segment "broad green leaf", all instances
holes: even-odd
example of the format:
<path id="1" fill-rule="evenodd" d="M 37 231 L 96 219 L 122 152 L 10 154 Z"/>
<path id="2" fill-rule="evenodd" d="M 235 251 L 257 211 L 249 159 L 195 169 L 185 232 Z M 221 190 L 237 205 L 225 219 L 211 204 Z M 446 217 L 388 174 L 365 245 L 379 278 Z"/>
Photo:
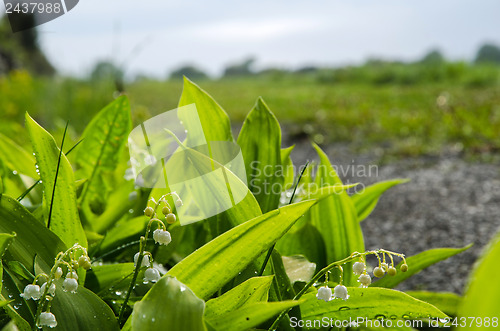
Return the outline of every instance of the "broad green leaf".
<path id="1" fill-rule="evenodd" d="M 263 213 L 267 212 L 278 207 L 279 202 L 284 182 L 284 175 L 281 160 L 281 128 L 276 118 L 261 98 L 259 98 L 254 107 L 247 116 L 242 126 L 237 142 L 241 149 L 243 155 L 249 188 L 252 191 L 260 205 Z"/>
<path id="2" fill-rule="evenodd" d="M 233 137 L 231 131 L 230 121 L 228 115 L 216 101 L 206 92 L 187 78 L 184 78 L 184 85 L 181 97 L 179 103 L 179 107 L 195 104 L 198 112 L 200 121 L 203 129 L 206 142 L 221 141 L 233 141 Z M 189 126 L 189 123 L 184 123 L 188 132 L 192 131 Z"/>
<path id="3" fill-rule="evenodd" d="M 18 202 L 14 199 L 4 195 L 0 196 L 0 233 L 16 233 L 16 237 L 9 246 L 7 251 L 4 255 L 5 261 L 17 261 L 23 264 L 28 270 L 33 271 L 34 267 L 33 262 L 36 254 L 44 264 L 42 268 L 45 272 L 49 272 L 55 257 L 60 252 L 66 250 L 64 243 L 51 231 L 46 228 L 39 222 Z"/>
<path id="4" fill-rule="evenodd" d="M 30 306 L 20 295 L 24 289 L 19 288 L 20 284 L 8 271 L 5 267 L 3 269 L 2 285 L 0 299 L 5 302 L 10 302 L 4 308 L 10 318 L 15 321 L 19 329 L 19 330 L 26 331 L 32 330 L 30 325 L 34 325 L 33 313 L 31 309 L 35 305 Z"/>
<path id="5" fill-rule="evenodd" d="M 274 276 L 272 285 L 270 293 L 270 301 L 281 301 L 289 299 L 294 299 L 295 293 L 285 268 L 282 257 L 277 250 L 273 250 L 271 257 L 270 264 L 272 268 L 272 273 Z"/>
<path id="6" fill-rule="evenodd" d="M 360 288 L 348 287 L 349 298 L 347 300 L 335 299 L 329 302 L 317 299 L 315 292 L 304 295 L 305 302 L 301 304 L 302 318 L 306 321 L 320 320 L 325 317 L 329 319 L 338 320 L 356 320 L 359 316 L 368 319 L 372 319 L 383 318 L 384 320 L 409 319 L 417 319 L 430 317 L 435 318 L 446 318 L 447 316 L 437 308 L 430 304 L 414 298 L 402 292 L 390 289 L 376 288 Z"/>
<path id="7" fill-rule="evenodd" d="M 87 126 L 82 136 L 82 141 L 77 150 L 76 157 L 77 162 L 80 167 L 79 174 L 83 177 L 88 178 L 80 198 L 82 204 L 92 200 L 98 195 L 102 196 L 106 193 L 101 176 L 103 176 L 103 171 L 111 171 L 115 169 L 127 140 L 127 137 L 131 130 L 131 124 L 130 105 L 126 96 L 120 96 L 97 114 Z"/>
<path id="8" fill-rule="evenodd" d="M 102 242 L 100 243 L 98 251 L 99 253 L 103 253 L 115 248 L 130 241 L 134 237 L 136 237 L 136 241 L 145 231 L 149 220 L 146 216 L 140 216 L 135 218 L 125 219 L 119 222 L 107 232 Z"/>
<path id="9" fill-rule="evenodd" d="M 51 330 L 93 331 L 98 330 L 120 330 L 115 316 L 110 307 L 95 294 L 82 286 L 79 286 L 76 293 L 63 292 L 62 287 L 62 279 L 56 282 L 56 294 L 51 305 L 51 312 L 55 315 L 58 325 Z"/>
<path id="10" fill-rule="evenodd" d="M 294 169 L 292 160 L 290 156 L 290 155 L 293 150 L 295 146 L 296 145 L 292 145 L 292 146 L 285 148 L 281 149 L 281 164 L 283 169 L 284 177 L 284 181 L 283 186 L 284 190 L 288 190 L 293 189 L 294 179 Z"/>
<path id="11" fill-rule="evenodd" d="M 291 284 L 293 284 L 298 281 L 307 283 L 311 280 L 315 273 L 316 268 L 316 264 L 308 261 L 304 256 L 300 255 L 295 255 L 293 256 L 282 256 L 283 264 L 285 268 L 287 276 L 290 280 Z"/>
<path id="12" fill-rule="evenodd" d="M 35 277 L 23 264 L 18 261 L 10 261 L 9 263 L 8 261 L 8 266 L 11 273 L 16 275 L 18 279 L 21 278 L 26 280 L 31 283 L 34 279 Z"/>
<path id="13" fill-rule="evenodd" d="M 396 179 L 376 183 L 365 188 L 362 192 L 356 193 L 351 196 L 355 205 L 358 217 L 358 221 L 364 220 L 373 210 L 378 202 L 379 198 L 385 191 L 394 186 L 400 184 L 405 183 L 409 181 L 408 179 Z"/>
<path id="14" fill-rule="evenodd" d="M 256 302 L 267 302 L 269 289 L 273 280 L 273 276 L 265 276 L 263 277 L 253 277 L 225 293 L 221 296 L 206 302 L 205 318 L 208 318 L 224 314 Z"/>
<path id="15" fill-rule="evenodd" d="M 373 283 L 369 286 L 377 287 L 393 288 L 408 278 L 433 264 L 439 262 L 464 251 L 471 247 L 472 243 L 462 248 L 438 248 L 427 250 L 425 251 L 407 258 L 406 261 L 409 268 L 407 272 L 401 272 L 399 267 L 403 264 L 402 260 L 396 267 L 398 273 L 394 276 L 389 276 L 387 275 Z"/>
<path id="16" fill-rule="evenodd" d="M 290 205 L 254 218 L 224 233 L 199 249 L 174 266 L 167 274 L 174 276 L 193 290 L 195 294 L 201 298 L 206 299 L 230 280 L 275 243 L 316 201 L 306 201 L 301 203 Z"/>
<path id="17" fill-rule="evenodd" d="M 133 263 L 121 263 L 113 264 L 94 265 L 91 270 L 88 271 L 85 281 L 85 287 L 90 289 L 95 293 L 103 292 L 113 287 L 118 290 L 120 284 L 128 286 L 131 280 L 124 281 L 133 274 L 134 268 Z"/>
<path id="18" fill-rule="evenodd" d="M 170 277 L 162 277 L 150 290 L 141 301 L 135 304 L 131 317 L 132 330 L 142 331 L 183 330 L 197 331 L 198 330 L 206 330 L 203 320 L 203 315 L 205 306 L 205 302 L 197 297 L 190 288 L 180 282 L 176 278 Z"/>
<path id="19" fill-rule="evenodd" d="M 35 164 L 35 158 L 31 155 L 9 138 L 0 133 L 0 160 L 12 171 L 29 176 L 36 179 L 39 177 L 36 171 Z"/>
<path id="20" fill-rule="evenodd" d="M 8 234 L 10 233 L 0 233 L 0 258 L 2 257 L 4 253 L 7 249 L 11 243 L 14 238 L 16 237 L 16 233 Z M 1 228 L 1 224 L 0 226 Z"/>
<path id="21" fill-rule="evenodd" d="M 281 311 L 286 310 L 298 305 L 303 301 L 290 301 L 274 302 L 259 302 L 251 304 L 217 317 L 207 318 L 207 322 L 213 329 L 218 330 L 244 331 L 258 326 L 262 323 L 279 314 Z"/>
<path id="22" fill-rule="evenodd" d="M 500 284 L 496 276 L 500 273 L 500 267 L 498 260 L 500 253 L 500 232 L 498 232 L 483 251 L 470 276 L 468 285 L 461 305 L 458 312 L 458 317 L 471 317 L 482 318 L 483 324 L 486 317 L 492 318 L 495 317 L 500 318 L 500 305 L 498 304 L 500 296 Z M 459 328 L 465 330 L 478 329 L 482 328 L 475 323 L 470 328 L 468 322 L 467 327 Z"/>
<path id="23" fill-rule="evenodd" d="M 129 212 L 129 210 L 133 208 L 136 202 L 129 199 L 129 193 L 133 190 L 133 186 L 128 183 L 124 183 L 124 184 L 114 188 L 107 198 L 106 203 L 107 207 L 102 214 L 92 221 L 93 225 L 93 229 L 98 233 L 103 233 L 114 225 L 121 217 Z"/>
<path id="24" fill-rule="evenodd" d="M 309 223 L 306 223 L 298 230 L 294 232 L 288 231 L 278 242 L 276 248 L 282 255 L 287 256 L 301 254 L 305 256 L 309 261 L 313 262 L 318 266 L 326 266 L 326 252 L 323 238 L 317 229 Z"/>
<path id="25" fill-rule="evenodd" d="M 363 237 L 355 208 L 351 199 L 344 189 L 340 192 L 329 196 L 310 209 L 309 215 L 312 225 L 316 227 L 323 238 L 325 244 L 327 264 L 340 260 L 348 256 L 355 251 L 361 252 L 365 251 Z M 326 154 L 316 145 L 314 146 L 320 158 L 320 162 L 317 168 L 317 174 L 314 183 L 314 187 L 319 188 L 327 186 L 338 186 L 343 185 L 334 168 L 331 164 Z M 344 273 L 344 283 L 347 285 L 356 285 L 357 283 L 352 273 Z M 348 271 L 352 265 L 350 262 L 346 267 Z M 317 190 L 317 195 L 321 194 L 321 190 Z M 311 198 L 316 197 L 312 193 Z"/>
<path id="26" fill-rule="evenodd" d="M 462 299 L 459 295 L 449 292 L 440 292 L 418 291 L 406 291 L 405 293 L 415 298 L 431 304 L 435 306 L 439 309 L 445 313 L 450 316 L 457 316 L 457 312 Z"/>
<path id="27" fill-rule="evenodd" d="M 44 190 L 45 216 L 47 219 L 53 193 L 54 195 L 50 225 L 50 229 L 69 247 L 76 243 L 86 247 L 87 243 L 85 234 L 79 218 L 76 203 L 75 182 L 72 168 L 64 153 L 61 156 L 55 192 L 53 192 L 56 173 L 60 151 L 53 137 L 37 123 L 26 113 L 26 126 L 29 132 L 31 140 L 36 157 Z"/>

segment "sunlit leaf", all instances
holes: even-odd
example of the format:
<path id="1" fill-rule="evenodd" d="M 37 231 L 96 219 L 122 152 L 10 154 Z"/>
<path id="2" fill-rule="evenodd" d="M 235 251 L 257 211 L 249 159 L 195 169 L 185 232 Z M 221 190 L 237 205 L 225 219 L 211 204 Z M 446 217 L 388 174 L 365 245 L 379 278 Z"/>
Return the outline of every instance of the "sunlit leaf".
<path id="1" fill-rule="evenodd" d="M 454 293 L 450 292 L 441 292 L 419 291 L 406 291 L 405 293 L 415 298 L 431 304 L 435 306 L 439 309 L 445 313 L 450 316 L 457 316 L 457 311 L 462 300 L 460 296 Z"/>
<path id="2" fill-rule="evenodd" d="M 302 301 L 284 301 L 280 302 L 259 302 L 248 305 L 223 315 L 207 319 L 207 323 L 216 330 L 229 330 L 240 331 L 248 330 L 259 325 L 283 311 L 298 305 Z"/>
<path id="3" fill-rule="evenodd" d="M 131 318 L 132 331 L 152 331 L 156 330 L 160 331 L 168 329 L 175 330 L 206 330 L 203 320 L 205 302 L 197 297 L 188 287 L 172 277 L 162 277 L 150 290 L 141 301 L 135 304 Z"/>
<path id="4" fill-rule="evenodd" d="M 437 318 L 444 318 L 448 316 L 432 305 L 414 298 L 402 292 L 388 289 L 378 288 L 358 288 L 348 287 L 349 298 L 347 300 L 337 299 L 327 302 L 316 299 L 316 293 L 309 293 L 304 296 L 305 302 L 301 304 L 302 318 L 306 321 L 320 320 L 325 317 L 329 319 L 338 320 L 355 320 L 359 317 L 370 319 L 384 318 L 384 320 L 409 319 L 418 319 L 430 317 Z"/>
<path id="5" fill-rule="evenodd" d="M 282 256 L 284 266 L 289 279 L 292 284 L 298 281 L 307 283 L 311 280 L 315 273 L 316 264 L 308 261 L 304 256 L 298 255 L 292 256 Z"/>
<path id="6" fill-rule="evenodd" d="M 376 183 L 367 187 L 362 191 L 351 196 L 357 211 L 358 221 L 364 220 L 373 210 L 378 202 L 379 198 L 385 191 L 394 186 L 400 184 L 410 181 L 406 179 L 395 179 Z"/>
<path id="7" fill-rule="evenodd" d="M 498 260 L 500 253 L 500 232 L 498 232 L 483 251 L 475 267 L 470 276 L 469 283 L 461 305 L 458 312 L 459 319 L 465 317 L 468 321 L 465 327 L 460 324 L 462 330 L 473 330 L 486 329 L 486 324 L 484 324 L 486 317 L 491 318 L 500 316 L 500 305 L 498 304 L 500 296 L 500 284 L 496 279 L 496 275 L 500 274 L 500 267 Z M 483 324 L 479 325 L 475 323 L 470 324 L 470 319 L 467 317 L 476 317 L 478 320 L 481 319 Z"/>
<path id="8" fill-rule="evenodd" d="M 207 301 L 205 313 L 206 318 L 224 314 L 234 310 L 256 302 L 267 302 L 269 289 L 273 280 L 273 276 L 265 276 L 263 277 L 253 277 L 220 296 L 214 299 Z"/>
<path id="9" fill-rule="evenodd" d="M 196 106 L 205 137 L 207 142 L 220 141 L 233 141 L 233 137 L 231 131 L 230 121 L 228 115 L 216 101 L 205 91 L 188 79 L 184 77 L 184 85 L 181 97 L 179 103 L 179 107 L 194 104 Z M 186 126 L 186 130 L 191 131 L 188 123 L 184 123 Z"/>
<path id="10" fill-rule="evenodd" d="M 201 298 L 206 299 L 230 280 L 264 252 L 290 228 L 298 218 L 304 214 L 314 203 L 314 201 L 307 201 L 291 205 L 270 212 L 246 222 L 230 230 L 216 238 L 187 257 L 177 264 L 167 274 L 174 276 L 189 287 Z"/>
<path id="11" fill-rule="evenodd" d="M 243 155 L 249 188 L 256 197 L 264 213 L 278 207 L 279 202 L 284 182 L 284 175 L 281 162 L 281 129 L 276 118 L 261 98 L 259 98 L 254 107 L 247 116 L 242 126 L 237 142 L 241 149 Z"/>
<path id="12" fill-rule="evenodd" d="M 316 227 L 323 238 L 325 244 L 327 264 L 337 261 L 349 255 L 355 251 L 361 252 L 364 251 L 364 244 L 363 237 L 355 208 L 351 198 L 347 194 L 345 189 L 329 196 L 321 201 L 311 209 L 308 215 L 312 225 Z M 331 164 L 327 156 L 318 146 L 314 145 L 320 159 L 313 187 L 319 188 L 327 186 L 339 186 L 343 185 L 334 168 Z M 344 283 L 347 285 L 356 285 L 356 281 L 351 273 L 344 273 Z M 321 190 L 317 190 L 317 195 L 321 195 Z M 345 268 L 350 270 L 350 263 Z M 309 196 L 314 199 L 314 193 Z"/>
<path id="13" fill-rule="evenodd" d="M 64 154 L 61 155 L 55 192 L 53 192 L 56 173 L 60 151 L 53 137 L 37 123 L 26 113 L 26 126 L 29 132 L 31 140 L 36 157 L 44 190 L 45 217 L 47 218 L 52 196 L 54 194 L 52 214 L 50 222 L 50 229 L 69 247 L 76 243 L 86 247 L 87 243 L 86 237 L 82 226 L 79 217 L 76 204 L 75 181 L 72 167 Z"/>
<path id="14" fill-rule="evenodd" d="M 35 163 L 35 158 L 20 146 L 13 141 L 11 139 L 0 133 L 0 160 L 12 171 L 29 176 L 36 179 L 40 176 L 36 173 Z"/>

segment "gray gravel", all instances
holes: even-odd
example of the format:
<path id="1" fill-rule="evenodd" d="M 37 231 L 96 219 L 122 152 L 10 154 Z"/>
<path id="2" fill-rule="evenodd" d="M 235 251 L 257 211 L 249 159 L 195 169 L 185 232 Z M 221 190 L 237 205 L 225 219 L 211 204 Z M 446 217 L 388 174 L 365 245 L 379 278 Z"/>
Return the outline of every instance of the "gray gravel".
<path id="1" fill-rule="evenodd" d="M 468 163 L 457 155 L 450 154 L 437 157 L 424 157 L 400 160 L 384 165 L 380 165 L 381 151 L 357 156 L 344 145 L 325 147 L 330 160 L 338 167 L 339 172 L 349 170 L 343 177 L 343 182 L 359 182 L 366 185 L 379 181 L 397 178 L 410 178 L 411 182 L 393 187 L 383 195 L 374 211 L 362 224 L 367 249 L 383 248 L 400 252 L 410 256 L 431 248 L 446 247 L 462 247 L 470 243 L 475 243 L 473 247 L 462 253 L 430 267 L 417 274 L 399 286 L 400 290 L 418 290 L 449 291 L 461 294 L 464 290 L 469 273 L 482 249 L 500 228 L 500 165 Z M 294 163 L 302 164 L 306 161 L 318 158 L 308 142 L 303 141 L 297 144 L 292 156 Z M 361 170 L 370 165 L 378 165 L 378 172 L 372 171 L 371 176 L 353 176 L 350 169 Z"/>

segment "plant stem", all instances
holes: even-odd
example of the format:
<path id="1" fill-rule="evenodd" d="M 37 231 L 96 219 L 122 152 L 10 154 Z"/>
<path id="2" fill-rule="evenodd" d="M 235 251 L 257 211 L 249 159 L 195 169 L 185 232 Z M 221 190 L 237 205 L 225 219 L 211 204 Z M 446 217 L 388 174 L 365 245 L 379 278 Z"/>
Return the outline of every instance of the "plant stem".
<path id="1" fill-rule="evenodd" d="M 393 252 L 383 249 L 368 251 L 362 253 L 354 252 L 349 256 L 343 259 L 334 262 L 320 270 L 300 291 L 296 294 L 292 300 L 299 300 L 303 294 L 321 278 L 325 274 L 335 268 L 352 261 L 360 257 L 364 257 L 367 255 L 375 255 L 378 257 L 378 253 L 385 253 L 391 255 L 395 255 L 400 257 L 404 260 L 404 254 L 397 253 Z M 288 309 L 283 311 L 282 311 L 278 317 L 274 322 L 269 329 L 269 331 L 274 331 L 282 317 L 292 309 Z"/>
<path id="2" fill-rule="evenodd" d="M 150 218 L 147 226 L 145 235 L 141 237 L 139 242 L 140 246 L 139 255 L 135 266 L 134 271 L 131 282 L 128 289 L 123 303 L 120 309 L 118 319 L 118 323 L 123 326 L 121 323 L 123 318 L 128 301 L 133 290 L 135 286 L 139 272 L 141 268 L 145 248 L 147 243 L 150 230 L 151 224 L 155 221 L 156 211 L 159 205 L 162 201 L 167 195 L 177 194 L 175 192 L 169 193 L 161 197 L 155 204 L 154 211 Z"/>
<path id="3" fill-rule="evenodd" d="M 276 241 L 270 248 L 267 253 L 264 261 L 259 273 L 259 276 L 262 276 L 269 260 L 272 253 L 275 247 L 276 243 Z M 309 163 L 307 161 L 299 176 L 296 183 L 288 204 L 290 205 L 293 201 L 298 185 Z"/>

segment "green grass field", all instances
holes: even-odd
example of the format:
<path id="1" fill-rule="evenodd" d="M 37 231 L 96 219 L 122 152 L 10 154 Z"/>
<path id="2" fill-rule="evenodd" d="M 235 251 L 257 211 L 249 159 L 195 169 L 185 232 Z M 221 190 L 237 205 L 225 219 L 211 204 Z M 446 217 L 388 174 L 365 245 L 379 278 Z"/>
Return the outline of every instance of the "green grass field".
<path id="1" fill-rule="evenodd" d="M 409 85 L 395 84 L 325 83 L 307 76 L 282 79 L 268 77 L 201 81 L 197 83 L 214 97 L 229 114 L 233 122 L 242 122 L 258 96 L 262 96 L 290 136 L 307 137 L 318 143 L 340 142 L 349 144 L 354 150 L 362 152 L 374 148 L 383 148 L 388 155 L 409 156 L 440 153 L 444 149 L 451 148 L 456 151 L 462 151 L 467 155 L 490 155 L 500 148 L 500 88 L 496 85 L 477 87 L 462 84 L 442 83 Z M 0 107 L 3 119 L 0 130 L 25 143 L 19 134 L 22 130 L 24 112 L 27 111 L 56 133 L 62 129 L 68 119 L 73 130 L 70 138 L 75 139 L 96 112 L 113 99 L 113 82 L 96 83 L 66 79 L 54 80 L 33 78 L 23 71 L 0 79 Z M 168 81 L 164 82 L 144 80 L 126 85 L 126 89 L 131 101 L 134 124 L 160 113 L 176 107 L 182 90 L 182 81 Z"/>

